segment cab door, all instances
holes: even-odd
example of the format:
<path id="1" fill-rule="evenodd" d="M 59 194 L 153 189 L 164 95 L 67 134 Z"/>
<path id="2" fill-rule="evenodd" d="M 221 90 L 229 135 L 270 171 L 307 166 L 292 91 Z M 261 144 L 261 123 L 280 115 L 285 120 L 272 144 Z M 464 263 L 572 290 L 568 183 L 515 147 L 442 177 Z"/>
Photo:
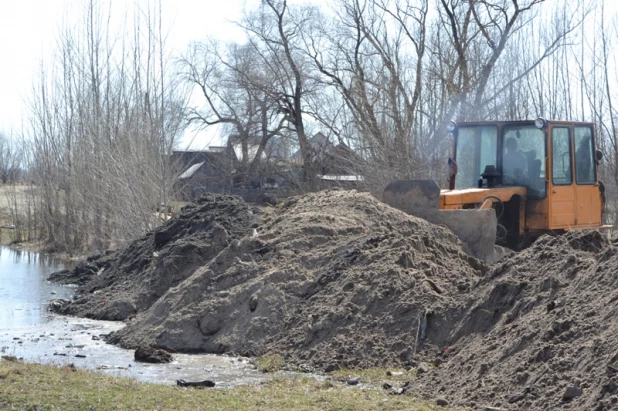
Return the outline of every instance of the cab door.
<path id="1" fill-rule="evenodd" d="M 591 125 L 576 125 L 574 128 L 574 145 L 575 153 L 574 157 L 575 167 L 576 197 L 576 225 L 579 227 L 597 227 L 601 225 L 602 211 L 602 201 L 597 178 L 596 168 L 596 164 L 594 156 L 595 150 L 593 129 Z"/>
<path id="2" fill-rule="evenodd" d="M 549 214 L 549 229 L 569 229 L 576 225 L 576 191 L 573 176 L 572 130 L 567 126 L 555 125 L 549 128 L 551 144 L 550 154 L 551 162 L 551 172 L 548 197 L 550 201 Z"/>

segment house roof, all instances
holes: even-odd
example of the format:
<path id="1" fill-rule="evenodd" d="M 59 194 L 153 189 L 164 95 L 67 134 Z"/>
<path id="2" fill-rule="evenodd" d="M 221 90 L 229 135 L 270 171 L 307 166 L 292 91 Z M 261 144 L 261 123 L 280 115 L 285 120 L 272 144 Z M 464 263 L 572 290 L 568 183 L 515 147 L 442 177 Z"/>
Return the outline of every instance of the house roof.
<path id="1" fill-rule="evenodd" d="M 364 177 L 359 175 L 318 175 L 318 178 L 329 181 L 364 181 Z"/>
<path id="2" fill-rule="evenodd" d="M 205 162 L 204 160 L 203 162 L 197 163 L 191 166 L 181 174 L 178 178 L 180 179 L 184 179 L 191 178 L 199 169 Z"/>
<path id="3" fill-rule="evenodd" d="M 314 156 L 313 161 L 318 156 L 322 154 L 330 152 L 335 146 L 323 133 L 319 132 L 307 140 L 311 148 L 314 152 Z M 302 160 L 302 153 L 299 148 L 292 156 L 292 160 Z"/>

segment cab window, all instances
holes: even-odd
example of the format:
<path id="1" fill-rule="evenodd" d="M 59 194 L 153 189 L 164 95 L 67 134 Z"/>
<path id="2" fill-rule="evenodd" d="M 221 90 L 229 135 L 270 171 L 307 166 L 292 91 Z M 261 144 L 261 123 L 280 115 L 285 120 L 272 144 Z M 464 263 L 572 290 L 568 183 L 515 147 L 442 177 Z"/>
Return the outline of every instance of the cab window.
<path id="1" fill-rule="evenodd" d="M 572 163 L 570 131 L 568 127 L 553 127 L 552 132 L 552 181 L 554 185 L 569 185 L 573 182 L 571 165 Z"/>
<path id="2" fill-rule="evenodd" d="M 533 125 L 508 125 L 503 128 L 501 161 L 502 173 L 502 183 L 506 186 L 523 186 L 527 188 L 528 197 L 538 199 L 544 198 L 546 193 L 545 176 L 545 162 L 546 152 L 545 135 L 543 131 L 538 129 Z"/>
<path id="3" fill-rule="evenodd" d="M 498 129 L 494 126 L 461 126 L 457 132 L 457 138 L 455 159 L 458 166 L 458 171 L 456 177 L 456 189 L 477 187 L 480 176 L 488 165 L 496 165 L 497 143 Z"/>
<path id="4" fill-rule="evenodd" d="M 588 126 L 576 126 L 574 129 L 575 155 L 576 180 L 577 184 L 596 184 L 596 174 L 594 158 L 594 148 L 592 136 L 592 128 Z"/>

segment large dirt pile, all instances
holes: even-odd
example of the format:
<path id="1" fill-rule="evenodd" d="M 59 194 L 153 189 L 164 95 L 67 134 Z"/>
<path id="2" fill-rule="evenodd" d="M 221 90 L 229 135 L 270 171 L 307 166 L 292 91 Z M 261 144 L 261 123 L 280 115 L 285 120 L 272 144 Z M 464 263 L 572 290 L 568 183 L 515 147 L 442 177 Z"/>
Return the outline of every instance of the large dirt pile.
<path id="1" fill-rule="evenodd" d="M 174 351 L 234 352 L 249 355 L 277 352 L 293 362 L 309 363 L 328 369 L 334 367 L 362 367 L 410 364 L 418 344 L 444 340 L 452 326 L 450 314 L 456 310 L 457 301 L 482 275 L 486 267 L 463 252 L 460 241 L 447 229 L 407 215 L 380 202 L 369 195 L 348 191 L 330 191 L 310 194 L 290 199 L 281 206 L 265 213 L 255 235 L 234 241 L 208 264 L 198 269 L 182 283 L 172 288 L 148 310 L 132 319 L 125 328 L 112 336 L 111 341 L 131 348 L 144 343 Z"/>
<path id="2" fill-rule="evenodd" d="M 124 320 L 138 312 L 148 308 L 171 287 L 176 286 L 192 274 L 195 270 L 208 262 L 235 239 L 241 238 L 250 232 L 252 223 L 257 211 L 237 197 L 220 195 L 205 195 L 194 205 L 186 206 L 181 213 L 158 228 L 135 241 L 124 249 L 112 254 L 89 259 L 72 270 L 55 273 L 50 276 L 51 281 L 80 284 L 73 301 L 57 309 L 60 313 L 107 320 Z"/>
<path id="3" fill-rule="evenodd" d="M 449 338 L 452 345 L 437 357 L 439 363 L 447 359 L 431 373 L 430 380 L 422 383 L 436 394 L 437 388 L 457 403 L 469 405 L 488 403 L 506 409 L 571 410 L 618 410 L 618 248 L 598 231 L 574 232 L 558 237 L 543 236 L 531 248 L 507 258 L 495 265 L 492 269 L 472 291 L 468 310 Z"/>

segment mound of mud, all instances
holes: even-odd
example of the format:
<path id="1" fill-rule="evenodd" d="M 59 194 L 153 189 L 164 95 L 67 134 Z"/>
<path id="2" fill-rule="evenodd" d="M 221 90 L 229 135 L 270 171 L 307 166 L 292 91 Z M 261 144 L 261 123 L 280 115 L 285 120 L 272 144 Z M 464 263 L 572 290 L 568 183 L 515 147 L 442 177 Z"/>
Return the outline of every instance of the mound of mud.
<path id="1" fill-rule="evenodd" d="M 486 403 L 503 409 L 566 410 L 601 410 L 618 409 L 618 268 L 618 248 L 607 239 L 607 235 L 596 231 L 572 232 L 560 237 L 541 237 L 531 248 L 501 260 L 472 291 L 470 305 L 449 338 L 453 345 L 439 355 L 440 362 L 445 361 L 431 373 L 430 381 L 423 381 L 424 387 L 443 387 L 443 394 L 456 404 L 473 406 Z"/>
<path id="2" fill-rule="evenodd" d="M 208 262 L 235 239 L 241 238 L 249 232 L 257 211 L 237 197 L 220 195 L 205 195 L 194 205 L 186 206 L 181 213 L 158 228 L 135 241 L 124 249 L 109 255 L 91 258 L 71 270 L 52 274 L 50 281 L 80 284 L 73 301 L 57 309 L 58 313 L 108 320 L 124 320 L 136 313 L 147 309 L 170 288 L 179 284 L 197 269 Z"/>
<path id="3" fill-rule="evenodd" d="M 464 253 L 460 241 L 448 230 L 394 209 L 365 194 L 349 191 L 326 191 L 292 198 L 279 207 L 265 212 L 255 235 L 234 241 L 215 258 L 177 286 L 172 288 L 149 309 L 133 318 L 125 328 L 111 336 L 110 341 L 128 347 L 146 344 L 173 351 L 230 352 L 252 356 L 274 351 L 292 362 L 311 364 L 322 368 L 403 365 L 412 363 L 418 345 L 446 339 L 458 299 L 477 282 L 487 268 L 484 264 Z"/>

